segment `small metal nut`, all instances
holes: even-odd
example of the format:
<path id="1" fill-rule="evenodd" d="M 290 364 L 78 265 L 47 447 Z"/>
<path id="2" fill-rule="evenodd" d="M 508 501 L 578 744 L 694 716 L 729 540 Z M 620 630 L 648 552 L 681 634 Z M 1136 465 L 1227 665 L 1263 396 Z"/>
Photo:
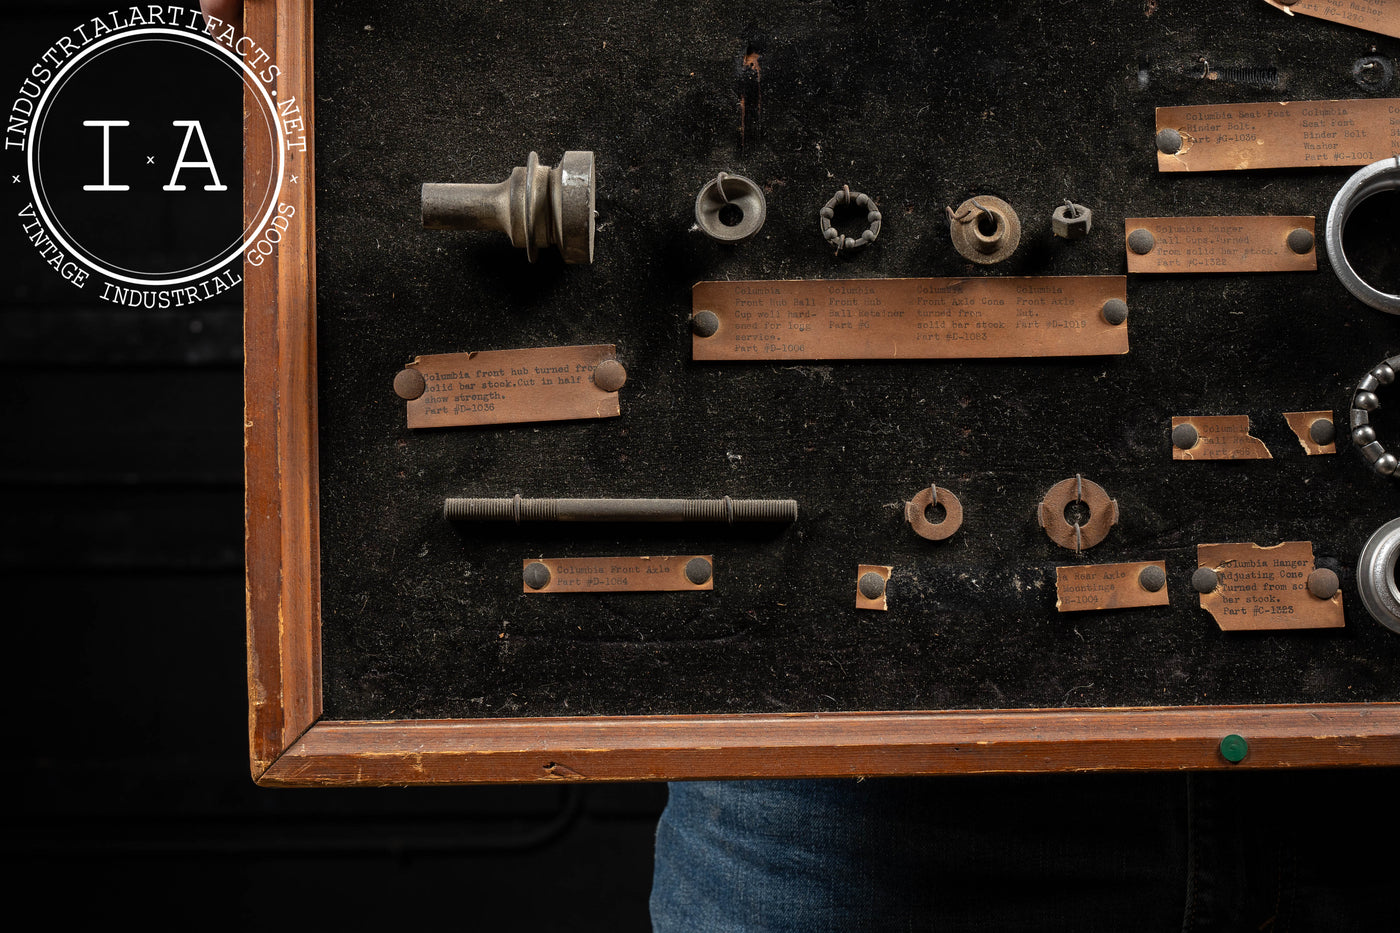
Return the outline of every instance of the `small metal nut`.
<path id="1" fill-rule="evenodd" d="M 859 593 L 865 598 L 871 600 L 877 599 L 885 592 L 886 580 L 880 573 L 869 571 L 861 576 L 858 582 Z"/>
<path id="2" fill-rule="evenodd" d="M 1112 325 L 1122 325 L 1128 318 L 1128 305 L 1121 299 L 1113 298 L 1106 301 L 1101 308 L 1101 314 L 1105 321 Z"/>
<path id="3" fill-rule="evenodd" d="M 1198 430 L 1192 424 L 1180 424 L 1173 428 L 1171 435 L 1172 442 L 1178 449 L 1188 450 L 1195 446 L 1199 438 Z"/>
<path id="4" fill-rule="evenodd" d="M 405 368 L 396 375 L 393 384 L 394 391 L 401 398 L 408 401 L 415 400 L 424 394 L 426 386 L 425 377 L 418 370 Z"/>
<path id="5" fill-rule="evenodd" d="M 688 561 L 684 569 L 685 577 L 693 584 L 699 586 L 704 584 L 711 579 L 713 571 L 710 561 L 702 557 L 695 557 Z"/>
<path id="6" fill-rule="evenodd" d="M 1288 234 L 1286 242 L 1290 250 L 1299 255 L 1304 255 L 1312 251 L 1315 245 L 1314 234 L 1302 228 L 1295 228 Z"/>
<path id="7" fill-rule="evenodd" d="M 1127 240 L 1129 250 L 1138 255 L 1145 255 L 1151 252 L 1155 246 L 1155 236 L 1145 228 L 1137 228 L 1129 233 Z"/>
<path id="8" fill-rule="evenodd" d="M 600 362 L 593 372 L 593 380 L 598 389 L 607 392 L 614 392 L 620 389 L 626 382 L 627 374 L 622 364 L 617 359 L 608 359 Z"/>
<path id="9" fill-rule="evenodd" d="M 1314 597 L 1325 600 L 1331 599 L 1339 589 L 1339 582 L 1336 572 L 1326 568 L 1318 568 L 1308 575 L 1307 582 L 1307 588 Z"/>
<path id="10" fill-rule="evenodd" d="M 706 183 L 697 195 L 694 212 L 697 225 L 705 234 L 722 243 L 737 244 L 754 236 L 762 227 L 766 218 L 766 200 L 759 185 L 746 177 L 719 172 L 716 178 Z"/>
<path id="11" fill-rule="evenodd" d="M 1166 576 L 1163 569 L 1154 565 L 1143 567 L 1139 574 L 1138 580 L 1141 587 L 1148 592 L 1158 592 L 1166 585 Z"/>
<path id="12" fill-rule="evenodd" d="M 526 565 L 524 572 L 524 584 L 532 589 L 538 590 L 548 585 L 551 578 L 551 573 L 546 565 L 537 561 Z"/>
<path id="13" fill-rule="evenodd" d="M 1156 147 L 1162 154 L 1173 155 L 1180 151 L 1183 143 L 1183 138 L 1178 130 L 1171 128 L 1164 128 L 1157 133 L 1156 140 Z"/>
<path id="14" fill-rule="evenodd" d="M 1321 446 L 1325 446 L 1334 443 L 1336 438 L 1336 430 L 1333 421 L 1329 418 L 1320 418 L 1313 421 L 1309 427 L 1309 435 L 1313 442 Z"/>
<path id="15" fill-rule="evenodd" d="M 720 322 L 718 317 L 714 312 L 707 310 L 702 310 L 692 315 L 691 324 L 693 333 L 699 337 L 706 338 L 713 336 L 718 331 Z"/>
<path id="16" fill-rule="evenodd" d="M 1218 575 L 1215 570 L 1207 567 L 1198 567 L 1191 577 L 1191 585 L 1197 592 L 1203 595 L 1211 593 L 1218 587 L 1219 581 Z"/>
<path id="17" fill-rule="evenodd" d="M 1052 214 L 1052 230 L 1055 236 L 1067 239 L 1076 240 L 1084 237 L 1092 230 L 1092 209 L 1066 201 L 1066 203 L 1055 208 Z"/>

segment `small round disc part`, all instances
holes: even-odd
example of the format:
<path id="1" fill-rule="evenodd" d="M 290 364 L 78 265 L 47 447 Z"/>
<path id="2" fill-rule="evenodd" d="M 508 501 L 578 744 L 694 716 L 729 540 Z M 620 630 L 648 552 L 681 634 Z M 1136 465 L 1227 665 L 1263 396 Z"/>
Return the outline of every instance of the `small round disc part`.
<path id="1" fill-rule="evenodd" d="M 524 570 L 524 584 L 532 589 L 538 590 L 548 585 L 551 579 L 551 574 L 547 566 L 537 561 L 527 565 Z"/>
<path id="2" fill-rule="evenodd" d="M 858 588 L 862 597 L 871 600 L 877 599 L 884 593 L 886 586 L 886 580 L 880 573 L 869 571 L 861 576 L 858 582 Z"/>
<path id="3" fill-rule="evenodd" d="M 1230 734 L 1223 738 L 1219 745 L 1220 754 L 1228 761 L 1232 763 L 1239 763 L 1248 755 L 1248 742 L 1241 736 L 1237 734 Z"/>
<path id="4" fill-rule="evenodd" d="M 1314 235 L 1310 232 L 1302 228 L 1295 228 L 1289 233 L 1286 241 L 1290 250 L 1299 255 L 1305 255 L 1313 250 L 1315 242 Z"/>
<path id="5" fill-rule="evenodd" d="M 1171 435 L 1172 442 L 1178 449 L 1188 450 L 1195 446 L 1199 438 L 1198 430 L 1192 425 L 1188 424 L 1180 424 L 1173 428 Z"/>
<path id="6" fill-rule="evenodd" d="M 1206 567 L 1199 567 L 1193 574 L 1191 578 L 1191 585 L 1197 592 L 1203 595 L 1211 593 L 1217 588 L 1219 581 L 1218 575 L 1213 569 Z"/>
<path id="7" fill-rule="evenodd" d="M 1129 250 L 1138 255 L 1145 255 L 1151 252 L 1155 247 L 1155 236 L 1145 228 L 1137 228 L 1129 233 L 1127 240 Z"/>
<path id="8" fill-rule="evenodd" d="M 1143 589 L 1149 592 L 1158 592 L 1166 585 L 1166 574 L 1162 568 L 1153 565 L 1144 568 L 1139 572 L 1138 580 Z"/>
<path id="9" fill-rule="evenodd" d="M 1180 151 L 1183 141 L 1181 134 L 1178 130 L 1170 128 L 1164 128 L 1157 133 L 1156 140 L 1156 145 L 1161 154 L 1172 155 Z"/>
<path id="10" fill-rule="evenodd" d="M 1330 419 L 1320 418 L 1313 421 L 1309 427 L 1309 436 L 1315 444 L 1324 446 L 1334 443 L 1336 438 L 1336 430 L 1334 422 Z"/>
<path id="11" fill-rule="evenodd" d="M 923 538 L 934 541 L 945 540 L 959 529 L 963 521 L 963 508 L 956 496 L 945 488 L 938 487 L 936 504 L 943 507 L 945 515 L 942 521 L 936 523 L 929 521 L 925 514 L 927 509 L 935 503 L 932 489 L 927 487 L 920 490 L 906 505 L 905 517 L 912 530 Z"/>
<path id="12" fill-rule="evenodd" d="M 703 310 L 694 314 L 691 320 L 692 331 L 696 335 L 703 338 L 711 337 L 718 331 L 720 322 L 718 317 L 713 311 Z"/>
<path id="13" fill-rule="evenodd" d="M 1102 305 L 1101 313 L 1105 321 L 1112 325 L 1122 325 L 1128 318 L 1128 306 L 1122 299 L 1111 298 Z"/>
<path id="14" fill-rule="evenodd" d="M 1052 486 L 1040 503 L 1038 510 L 1038 521 L 1052 542 L 1064 548 L 1078 552 L 1101 543 L 1119 519 L 1118 506 L 1103 487 L 1088 479 L 1076 476 L 1067 478 Z M 1065 515 L 1066 506 L 1079 501 L 1089 512 L 1087 520 L 1077 526 L 1069 522 Z"/>
<path id="15" fill-rule="evenodd" d="M 626 382 L 627 374 L 625 369 L 620 362 L 615 359 L 608 359 L 600 362 L 593 372 L 593 381 L 598 388 L 606 392 L 614 392 L 621 388 Z"/>
<path id="16" fill-rule="evenodd" d="M 395 393 L 404 400 L 411 401 L 420 397 L 425 393 L 426 382 L 422 373 L 416 370 L 407 368 L 400 371 L 395 377 L 393 385 Z"/>
<path id="17" fill-rule="evenodd" d="M 694 557 L 687 562 L 684 572 L 687 579 L 693 584 L 697 586 L 703 585 L 711 579 L 713 571 L 711 562 L 703 557 Z"/>
<path id="18" fill-rule="evenodd" d="M 1307 582 L 1308 591 L 1316 598 L 1326 600 L 1331 599 L 1339 589 L 1339 579 L 1335 572 L 1326 568 L 1318 568 L 1308 575 Z"/>

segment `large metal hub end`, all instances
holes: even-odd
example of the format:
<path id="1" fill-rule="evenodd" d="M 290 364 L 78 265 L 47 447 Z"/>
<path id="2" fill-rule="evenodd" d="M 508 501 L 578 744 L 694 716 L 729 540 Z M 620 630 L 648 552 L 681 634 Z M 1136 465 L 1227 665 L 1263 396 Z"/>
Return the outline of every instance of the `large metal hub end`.
<path id="1" fill-rule="evenodd" d="M 515 168 L 508 179 L 497 184 L 423 183 L 421 196 L 422 226 L 428 229 L 472 230 L 496 230 L 507 234 L 513 246 L 525 249 L 529 260 L 534 263 L 541 247 L 557 246 L 567 263 L 591 263 L 593 259 L 596 189 L 595 160 L 592 151 L 566 151 L 557 166 L 541 165 L 537 153 L 530 152 L 525 166 Z"/>

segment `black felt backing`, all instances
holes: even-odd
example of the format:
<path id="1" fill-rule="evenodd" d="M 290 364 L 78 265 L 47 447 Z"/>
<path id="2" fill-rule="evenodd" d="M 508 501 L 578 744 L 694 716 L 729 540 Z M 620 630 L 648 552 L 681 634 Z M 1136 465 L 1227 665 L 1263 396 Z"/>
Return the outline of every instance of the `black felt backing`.
<path id="1" fill-rule="evenodd" d="M 1316 214 L 1319 230 L 1347 168 L 1159 175 L 1153 146 L 1154 106 L 1397 95 L 1357 86 L 1352 65 L 1367 54 L 1395 60 L 1400 42 L 1253 3 L 1161 2 L 976 4 L 781 2 L 759 4 L 324 2 L 316 4 L 317 272 L 325 710 L 329 719 L 1362 701 L 1396 700 L 1400 638 L 1369 619 L 1355 591 L 1354 563 L 1369 534 L 1398 511 L 1395 485 L 1368 472 L 1344 438 L 1337 456 L 1305 457 L 1281 413 L 1347 407 L 1355 379 L 1400 347 L 1400 323 L 1349 296 L 1320 252 L 1317 273 L 1130 277 L 1128 356 L 1053 360 L 699 364 L 690 361 L 690 286 L 705 279 L 1124 274 L 1123 216 Z M 391 380 L 416 354 L 614 342 L 629 373 L 616 420 L 410 432 Z M 419 185 L 426 181 L 499 182 L 534 149 L 551 165 L 565 149 L 593 149 L 599 173 L 596 262 L 568 268 L 549 250 L 534 267 L 499 234 L 420 230 Z M 1222 633 L 1188 585 L 1198 542 L 1301 540 L 1342 577 L 1347 627 L 1320 632 Z M 801 503 L 798 523 L 770 533 L 691 527 L 452 526 L 440 517 L 444 496 L 527 496 L 792 497 Z M 713 553 L 714 592 L 556 596 L 521 594 L 522 557 Z M 1056 564 L 1166 558 L 1171 607 L 1062 615 L 1055 611 Z M 1035 522 L 1036 504 L 1053 483 L 1080 472 L 1119 501 L 1121 523 L 1082 559 L 1052 544 Z M 982 192 L 1010 201 L 1026 226 L 1020 250 L 1000 267 L 973 267 L 952 250 L 943 209 Z M 694 229 L 694 196 L 720 169 L 754 178 L 768 192 L 768 223 L 749 244 L 722 248 Z M 1173 463 L 1168 436 L 1174 414 L 1249 414 L 1273 461 Z M 844 183 L 878 201 L 885 227 L 873 247 L 835 259 L 819 235 L 817 210 Z M 955 491 L 967 511 L 962 531 L 942 544 L 918 539 L 902 521 L 903 503 L 931 481 Z M 892 564 L 888 613 L 854 610 L 857 563 Z M 1078 243 L 1051 237 L 1050 212 L 1068 196 L 1094 209 L 1094 232 Z M 1376 261 L 1395 275 L 1394 217 Z M 1379 424 L 1400 444 L 1400 418 Z"/>

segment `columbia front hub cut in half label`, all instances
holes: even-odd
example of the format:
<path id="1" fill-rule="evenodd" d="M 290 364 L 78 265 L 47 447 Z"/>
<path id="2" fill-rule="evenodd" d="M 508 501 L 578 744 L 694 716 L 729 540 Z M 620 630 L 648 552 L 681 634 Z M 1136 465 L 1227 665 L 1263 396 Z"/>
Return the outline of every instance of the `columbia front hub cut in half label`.
<path id="1" fill-rule="evenodd" d="M 1156 110 L 1156 141 L 1158 169 L 1163 172 L 1213 171 L 1318 166 L 1361 166 L 1400 153 L 1400 98 L 1275 102 L 1197 106 L 1162 107 Z"/>
<path id="2" fill-rule="evenodd" d="M 701 282 L 693 287 L 693 359 L 701 361 L 766 360 L 889 360 L 1117 355 L 1128 353 L 1126 278 L 1121 276 L 934 278 Z"/>
<path id="3" fill-rule="evenodd" d="M 533 348 L 418 356 L 394 378 L 394 391 L 407 402 L 407 422 L 409 428 L 422 428 L 616 417 L 620 414 L 617 390 L 625 383 L 626 373 L 612 345 Z"/>

